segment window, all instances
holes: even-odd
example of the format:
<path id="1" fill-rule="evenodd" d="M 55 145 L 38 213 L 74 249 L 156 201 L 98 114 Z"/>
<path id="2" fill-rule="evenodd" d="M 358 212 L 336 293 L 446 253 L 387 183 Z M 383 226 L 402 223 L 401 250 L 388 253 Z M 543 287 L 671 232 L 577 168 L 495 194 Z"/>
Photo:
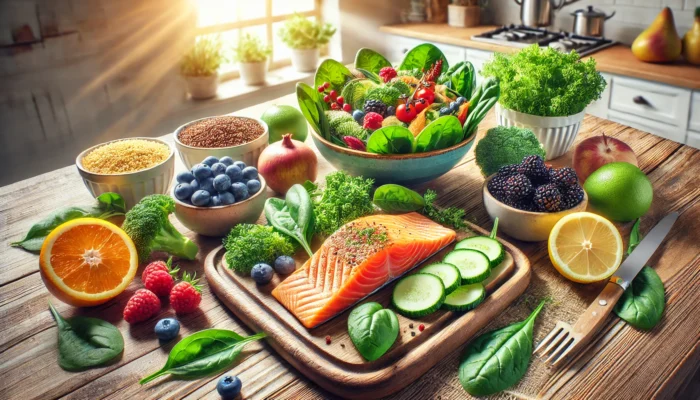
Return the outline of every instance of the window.
<path id="1" fill-rule="evenodd" d="M 225 46 L 230 48 L 235 45 L 242 34 L 250 33 L 258 36 L 272 48 L 270 70 L 291 64 L 291 50 L 286 47 L 277 34 L 287 18 L 296 13 L 303 15 L 312 20 L 321 20 L 321 0 L 195 0 L 197 12 L 197 34 L 219 34 Z M 221 66 L 220 74 L 224 80 L 239 77 L 237 65 L 233 62 Z"/>

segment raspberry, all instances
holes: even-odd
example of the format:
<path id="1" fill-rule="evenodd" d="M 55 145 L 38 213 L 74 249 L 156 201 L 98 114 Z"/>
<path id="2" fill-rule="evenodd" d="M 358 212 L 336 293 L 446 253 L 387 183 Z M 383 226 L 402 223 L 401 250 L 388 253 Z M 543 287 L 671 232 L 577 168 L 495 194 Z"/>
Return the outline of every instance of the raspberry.
<path id="1" fill-rule="evenodd" d="M 381 128 L 382 126 L 383 117 L 379 114 L 374 112 L 370 112 L 365 115 L 364 119 L 363 128 L 368 129 L 375 130 Z"/>
<path id="2" fill-rule="evenodd" d="M 172 276 L 167 272 L 158 270 L 160 271 L 154 271 L 148 275 L 147 279 L 143 281 L 144 287 L 160 297 L 167 297 L 174 284 L 174 280 Z"/>
<path id="3" fill-rule="evenodd" d="M 533 200 L 539 211 L 554 212 L 559 211 L 562 198 L 561 194 L 555 184 L 545 184 L 536 188 Z"/>
<path id="4" fill-rule="evenodd" d="M 533 186 L 529 179 L 525 175 L 521 174 L 517 174 L 507 178 L 505 185 L 505 198 L 509 200 L 514 201 L 524 198 L 530 195 L 533 190 Z"/>
<path id="5" fill-rule="evenodd" d="M 168 272 L 170 269 L 172 258 L 169 258 L 167 262 L 160 260 L 152 262 L 147 265 L 142 273 L 141 279 L 144 281 L 146 280 L 149 274 L 155 271 L 163 271 Z"/>
<path id="6" fill-rule="evenodd" d="M 158 314 L 161 307 L 161 303 L 158 297 L 152 292 L 146 289 L 138 289 L 135 293 L 128 301 L 123 313 L 124 319 L 130 324 L 132 324 L 144 321 Z"/>
<path id="7" fill-rule="evenodd" d="M 385 67 L 380 70 L 379 75 L 385 83 L 390 81 L 392 79 L 397 76 L 397 73 L 395 69 L 391 67 Z"/>
<path id="8" fill-rule="evenodd" d="M 201 292 L 201 287 L 197 283 L 196 275 L 190 276 L 186 271 L 183 275 L 182 281 L 173 287 L 170 293 L 170 303 L 175 311 L 179 314 L 189 313 L 195 311 L 198 307 L 202 299 Z"/>

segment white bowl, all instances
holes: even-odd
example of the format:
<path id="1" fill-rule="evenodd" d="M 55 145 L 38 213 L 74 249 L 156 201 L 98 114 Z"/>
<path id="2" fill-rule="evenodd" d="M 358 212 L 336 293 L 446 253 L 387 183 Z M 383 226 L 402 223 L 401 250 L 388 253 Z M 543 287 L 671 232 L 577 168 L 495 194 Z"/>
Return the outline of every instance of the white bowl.
<path id="1" fill-rule="evenodd" d="M 496 105 L 496 113 L 498 124 L 502 126 L 510 127 L 514 126 L 526 128 L 532 130 L 543 145 L 546 152 L 546 160 L 555 159 L 565 154 L 573 144 L 577 135 L 585 115 L 585 110 L 575 115 L 559 117 L 545 117 L 522 113 L 512 110 L 504 108 L 498 103 Z"/>
<path id="2" fill-rule="evenodd" d="M 175 168 L 173 147 L 165 141 L 159 139 L 143 137 L 135 137 L 110 141 L 89 148 L 80 153 L 76 158 L 76 166 L 88 190 L 94 198 L 106 192 L 114 192 L 122 196 L 129 210 L 144 197 L 153 194 L 167 194 L 173 178 Z M 170 153 L 166 160 L 152 167 L 131 173 L 111 174 L 103 174 L 87 171 L 82 164 L 82 160 L 88 153 L 97 148 L 114 142 L 134 139 L 152 141 L 168 146 Z"/>
<path id="3" fill-rule="evenodd" d="M 206 157 L 211 156 L 219 158 L 227 156 L 231 157 L 235 161 L 242 161 L 247 165 L 257 167 L 257 162 L 260 155 L 264 149 L 268 146 L 269 136 L 269 132 L 267 124 L 263 121 L 258 119 L 239 116 L 235 117 L 250 119 L 256 121 L 263 127 L 264 131 L 261 136 L 250 142 L 241 145 L 235 146 L 212 148 L 203 148 L 186 145 L 181 142 L 178 137 L 180 132 L 186 127 L 194 123 L 214 117 L 208 117 L 192 121 L 177 128 L 173 134 L 175 145 L 182 161 L 188 170 L 191 170 L 192 166 L 202 162 Z"/>
<path id="4" fill-rule="evenodd" d="M 242 223 L 255 223 L 262 213 L 266 199 L 266 183 L 263 177 L 259 176 L 261 188 L 257 193 L 243 201 L 228 205 L 213 207 L 199 207 L 182 202 L 172 195 L 175 201 L 175 215 L 182 224 L 189 229 L 201 235 L 217 237 L 225 236 L 236 225 Z"/>

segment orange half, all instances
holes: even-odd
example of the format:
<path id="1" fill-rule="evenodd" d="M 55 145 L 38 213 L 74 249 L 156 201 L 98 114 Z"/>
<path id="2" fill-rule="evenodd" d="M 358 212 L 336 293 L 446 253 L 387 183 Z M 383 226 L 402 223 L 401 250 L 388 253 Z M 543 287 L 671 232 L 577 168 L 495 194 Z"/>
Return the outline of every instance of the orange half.
<path id="1" fill-rule="evenodd" d="M 40 255 L 40 267 L 42 278 L 50 292 L 63 301 L 74 306 L 92 306 L 104 303 L 122 293 L 133 279 L 138 269 L 138 256 L 134 243 L 124 231 L 110 222 L 93 218 L 79 218 L 65 223 L 53 230 L 44 241 Z"/>

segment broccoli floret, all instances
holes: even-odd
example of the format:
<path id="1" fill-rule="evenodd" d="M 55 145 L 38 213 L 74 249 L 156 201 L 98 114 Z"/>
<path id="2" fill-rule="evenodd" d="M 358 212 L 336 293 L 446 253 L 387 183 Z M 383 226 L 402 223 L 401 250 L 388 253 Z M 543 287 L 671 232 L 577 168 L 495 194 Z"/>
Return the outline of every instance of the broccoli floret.
<path id="1" fill-rule="evenodd" d="M 134 242 L 137 250 L 140 262 L 146 261 L 153 251 L 162 251 L 172 255 L 192 260 L 196 257 L 199 249 L 197 245 L 179 232 L 172 224 L 168 218 L 175 208 L 174 200 L 166 195 L 157 194 L 145 197 L 130 210 L 126 214 L 122 228 Z"/>
<path id="2" fill-rule="evenodd" d="M 366 136 L 368 132 L 360 126 L 348 112 L 332 110 L 330 111 L 326 111 L 326 115 L 328 120 L 331 134 L 338 137 L 349 136 L 353 136 L 363 140 Z"/>
<path id="3" fill-rule="evenodd" d="M 348 136 L 352 136 L 357 138 L 361 140 L 366 140 L 368 133 L 368 131 L 362 127 L 356 122 L 354 120 L 345 122 L 344 122 L 338 126 L 336 133 L 339 137 Z"/>
<path id="4" fill-rule="evenodd" d="M 367 91 L 365 101 L 372 100 L 376 100 L 380 101 L 388 106 L 395 106 L 398 102 L 399 98 L 402 94 L 397 88 L 389 86 L 378 86 L 380 87 L 373 88 Z"/>
<path id="5" fill-rule="evenodd" d="M 545 159 L 545 151 L 535 135 L 531 130 L 525 128 L 498 126 L 488 130 L 486 134 L 477 144 L 475 150 L 476 163 L 481 169 L 483 175 L 488 176 L 497 172 L 502 166 L 506 165 L 519 164 L 525 156 L 532 155 L 538 155 Z"/>
<path id="6" fill-rule="evenodd" d="M 392 87 L 398 90 L 402 94 L 407 96 L 411 95 L 412 91 L 412 89 L 408 84 L 401 80 L 396 80 L 390 82 L 386 84 L 387 86 Z"/>
<path id="7" fill-rule="evenodd" d="M 234 227 L 226 238 L 224 238 L 223 243 L 226 250 L 225 258 L 229 268 L 243 274 L 249 274 L 254 265 L 260 263 L 266 263 L 273 266 L 276 258 L 283 255 L 292 255 L 294 252 L 294 246 L 287 237 L 275 231 L 273 227 L 253 224 L 239 224 Z"/>
<path id="8" fill-rule="evenodd" d="M 350 121 L 354 122 L 352 115 L 344 111 L 329 110 L 325 112 L 327 118 L 329 123 L 330 129 L 332 133 L 336 132 L 338 128 L 342 123 Z"/>

